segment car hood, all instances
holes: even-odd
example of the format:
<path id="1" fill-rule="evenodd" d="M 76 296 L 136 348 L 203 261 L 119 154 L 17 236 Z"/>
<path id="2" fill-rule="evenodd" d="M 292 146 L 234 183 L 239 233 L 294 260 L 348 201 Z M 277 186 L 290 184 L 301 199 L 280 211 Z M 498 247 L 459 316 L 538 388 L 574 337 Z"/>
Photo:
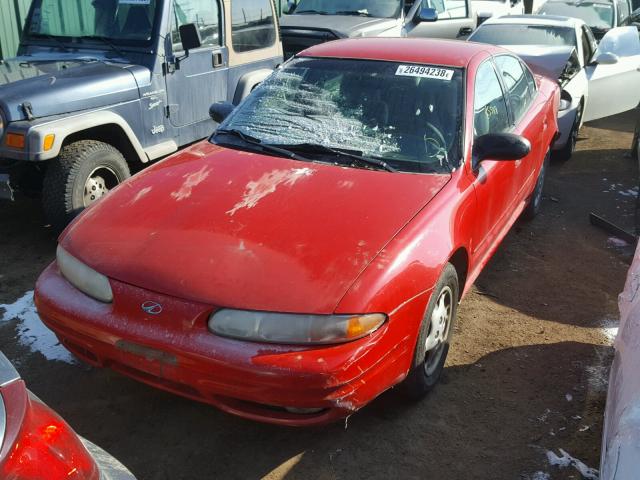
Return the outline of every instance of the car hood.
<path id="1" fill-rule="evenodd" d="M 572 46 L 558 46 L 534 45 L 503 45 L 502 47 L 507 49 L 515 53 L 530 66 L 530 68 L 540 74 L 551 78 L 557 80 L 563 72 L 574 49 Z"/>
<path id="2" fill-rule="evenodd" d="M 376 34 L 392 28 L 397 24 L 398 20 L 394 18 L 378 18 L 364 17 L 349 15 L 314 15 L 310 14 L 298 15 L 293 14 L 291 15 L 285 15 L 281 17 L 280 25 L 282 29 L 283 36 L 287 36 L 288 31 L 295 30 L 312 30 L 314 31 L 323 30 L 332 32 L 337 38 L 345 38 L 359 36 L 375 36 Z"/>
<path id="3" fill-rule="evenodd" d="M 22 105 L 26 102 L 31 103 L 33 117 L 38 118 L 75 112 L 133 100 L 139 97 L 137 84 L 134 76 L 125 64 L 115 64 L 91 59 L 83 60 L 39 61 L 29 57 L 19 57 L 0 62 L 0 107 L 9 121 L 23 120 L 27 118 Z"/>
<path id="4" fill-rule="evenodd" d="M 331 313 L 347 290 L 378 253 L 449 181 L 450 175 L 429 175 L 394 173 L 303 162 L 224 148 L 204 141 L 145 170 L 120 186 L 83 213 L 61 236 L 61 246 L 96 270 L 114 279 L 168 295 L 218 306 L 259 310 L 314 313 Z"/>

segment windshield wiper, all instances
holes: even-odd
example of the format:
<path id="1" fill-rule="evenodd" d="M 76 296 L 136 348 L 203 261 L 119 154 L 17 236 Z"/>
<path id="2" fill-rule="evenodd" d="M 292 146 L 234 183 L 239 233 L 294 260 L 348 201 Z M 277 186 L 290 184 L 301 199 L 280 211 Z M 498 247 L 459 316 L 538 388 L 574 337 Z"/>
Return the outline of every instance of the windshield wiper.
<path id="1" fill-rule="evenodd" d="M 305 143 L 300 144 L 287 144 L 285 148 L 292 150 L 296 150 L 308 153 L 330 154 L 339 157 L 344 157 L 353 159 L 362 164 L 383 169 L 390 172 L 398 172 L 395 168 L 391 166 L 385 161 L 379 158 L 367 156 L 363 156 L 361 151 L 330 147 L 321 144 Z"/>
<path id="2" fill-rule="evenodd" d="M 219 134 L 225 134 L 237 137 L 238 138 L 246 143 L 260 147 L 262 150 L 277 154 L 284 157 L 296 160 L 305 161 L 311 161 L 308 159 L 299 155 L 292 151 L 285 148 L 263 143 L 258 139 L 252 136 L 248 135 L 237 129 L 219 129 L 214 133 L 215 137 Z"/>
<path id="3" fill-rule="evenodd" d="M 345 15 L 360 16 L 370 17 L 374 16 L 365 11 L 350 10 L 347 10 L 343 11 L 338 11 L 334 13 L 337 15 Z"/>
<path id="4" fill-rule="evenodd" d="M 123 52 L 111 42 L 109 37 L 98 35 L 84 35 L 77 38 L 84 40 L 97 40 L 101 41 L 108 46 L 113 50 L 119 55 L 123 57 L 125 56 Z"/>
<path id="5" fill-rule="evenodd" d="M 316 10 L 308 9 L 310 10 L 306 10 L 296 11 L 294 10 L 293 14 L 310 14 L 325 15 L 329 15 L 329 12 Z"/>
<path id="6" fill-rule="evenodd" d="M 59 37 L 49 34 L 41 33 L 32 33 L 28 36 L 38 38 L 45 38 L 53 41 L 59 46 L 63 49 L 68 52 L 70 51 L 70 48 L 62 42 L 59 38 Z"/>

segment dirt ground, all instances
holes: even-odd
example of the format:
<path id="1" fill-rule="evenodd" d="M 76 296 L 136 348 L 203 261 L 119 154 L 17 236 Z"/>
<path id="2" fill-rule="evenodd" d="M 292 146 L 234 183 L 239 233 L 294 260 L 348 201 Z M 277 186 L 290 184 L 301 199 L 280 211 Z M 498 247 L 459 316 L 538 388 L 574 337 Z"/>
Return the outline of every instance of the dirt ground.
<path id="1" fill-rule="evenodd" d="M 296 479 L 413 478 L 454 479 L 581 479 L 576 469 L 550 466 L 545 452 L 562 448 L 591 467 L 598 468 L 606 384 L 612 348 L 602 329 L 614 326 L 617 315 L 617 294 L 622 290 L 633 248 L 616 246 L 607 234 L 589 224 L 588 215 L 592 210 L 633 231 L 635 198 L 628 190 L 638 186 L 637 164 L 627 156 L 632 137 L 634 114 L 626 114 L 584 127 L 576 156 L 565 164 L 551 164 L 541 215 L 531 223 L 520 223 L 514 228 L 461 306 L 456 334 L 442 383 L 423 402 L 407 405 L 395 391 L 388 392 L 345 422 L 326 427 L 300 430 L 263 425 L 235 418 L 207 406 L 152 389 L 109 371 L 49 359 L 18 342 L 18 321 L 0 322 L 0 348 L 16 364 L 32 391 L 63 415 L 78 432 L 113 453 L 141 479 L 279 478 Z M 32 289 L 38 274 L 55 255 L 55 238 L 43 222 L 37 201 L 22 199 L 17 203 L 0 205 L 0 304 L 11 304 Z"/>

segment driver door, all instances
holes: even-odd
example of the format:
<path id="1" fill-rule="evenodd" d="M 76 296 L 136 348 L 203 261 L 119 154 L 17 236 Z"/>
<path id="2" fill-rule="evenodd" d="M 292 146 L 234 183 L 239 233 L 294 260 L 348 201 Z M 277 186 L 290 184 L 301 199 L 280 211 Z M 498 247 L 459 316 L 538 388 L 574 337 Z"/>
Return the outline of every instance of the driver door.
<path id="1" fill-rule="evenodd" d="M 589 121 L 621 113 L 635 108 L 640 102 L 640 43 L 637 27 L 619 27 L 611 30 L 602 38 L 592 62 L 585 67 L 586 74 L 588 79 L 588 100 L 585 108 L 583 120 Z"/>
<path id="2" fill-rule="evenodd" d="M 170 121 L 174 127 L 182 127 L 202 122 L 210 123 L 209 108 L 212 103 L 227 100 L 228 68 L 228 52 L 223 43 L 223 35 L 222 8 L 220 0 L 174 0 L 171 23 L 171 47 L 172 53 L 168 63 L 166 82 L 169 103 Z M 195 49 L 186 54 L 182 49 L 179 26 L 190 23 L 195 24 L 199 31 L 202 43 L 201 48 Z"/>

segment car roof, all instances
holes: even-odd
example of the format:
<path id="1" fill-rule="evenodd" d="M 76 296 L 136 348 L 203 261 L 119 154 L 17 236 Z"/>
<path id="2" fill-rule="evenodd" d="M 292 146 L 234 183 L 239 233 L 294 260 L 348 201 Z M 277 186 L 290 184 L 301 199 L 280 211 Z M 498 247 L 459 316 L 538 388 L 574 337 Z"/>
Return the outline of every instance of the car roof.
<path id="1" fill-rule="evenodd" d="M 585 23 L 581 20 L 576 18 L 552 15 L 506 15 L 508 16 L 496 17 L 492 17 L 483 22 L 483 25 L 498 24 L 513 24 L 536 25 L 553 26 L 576 27 Z"/>
<path id="2" fill-rule="evenodd" d="M 363 59 L 451 66 L 456 67 L 466 67 L 474 56 L 480 54 L 487 56 L 498 53 L 510 52 L 500 47 L 486 44 L 474 43 L 458 40 L 451 40 L 416 38 L 383 38 L 371 37 L 369 38 L 347 39 L 328 42 L 314 46 L 301 52 L 298 56 L 359 59 Z"/>

